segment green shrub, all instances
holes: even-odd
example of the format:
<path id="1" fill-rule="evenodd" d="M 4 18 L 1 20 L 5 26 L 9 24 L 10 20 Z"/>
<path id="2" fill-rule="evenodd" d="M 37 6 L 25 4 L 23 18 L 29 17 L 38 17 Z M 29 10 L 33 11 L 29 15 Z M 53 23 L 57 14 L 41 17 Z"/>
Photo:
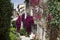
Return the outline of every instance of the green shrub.
<path id="1" fill-rule="evenodd" d="M 14 28 L 10 28 L 10 30 L 9 34 L 10 40 L 16 40 L 16 34 L 13 33 L 13 31 L 17 30 Z"/>
<path id="2" fill-rule="evenodd" d="M 20 35 L 26 35 L 26 31 L 25 28 L 24 28 L 20 30 Z"/>

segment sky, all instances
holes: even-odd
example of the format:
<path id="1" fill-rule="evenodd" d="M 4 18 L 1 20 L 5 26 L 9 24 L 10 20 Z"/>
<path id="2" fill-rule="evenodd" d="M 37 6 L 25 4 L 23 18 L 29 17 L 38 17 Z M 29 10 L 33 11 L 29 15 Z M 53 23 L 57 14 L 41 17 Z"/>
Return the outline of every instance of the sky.
<path id="1" fill-rule="evenodd" d="M 14 3 L 14 9 L 18 10 L 17 9 L 18 4 L 23 4 L 24 2 L 24 0 L 11 0 L 12 3 Z"/>

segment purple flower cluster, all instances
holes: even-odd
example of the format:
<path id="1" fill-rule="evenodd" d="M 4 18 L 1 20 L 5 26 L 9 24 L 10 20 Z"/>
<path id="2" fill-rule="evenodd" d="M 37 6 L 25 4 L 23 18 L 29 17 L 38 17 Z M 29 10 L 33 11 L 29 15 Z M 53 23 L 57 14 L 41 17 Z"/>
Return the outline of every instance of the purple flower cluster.
<path id="1" fill-rule="evenodd" d="M 30 0 L 31 6 L 34 6 L 39 4 L 40 0 Z"/>
<path id="2" fill-rule="evenodd" d="M 47 15 L 47 20 L 51 20 L 52 16 L 49 12 Z"/>
<path id="3" fill-rule="evenodd" d="M 17 31 L 20 31 L 21 23 L 21 17 L 19 15 L 18 18 L 16 21 L 16 27 Z"/>
<path id="4" fill-rule="evenodd" d="M 24 21 L 24 23 L 27 33 L 31 33 L 31 28 L 33 24 L 34 26 L 34 21 L 32 16 L 27 16 L 27 17 Z"/>
<path id="5" fill-rule="evenodd" d="M 28 34 L 31 33 L 32 29 L 31 28 L 34 24 L 33 16 L 29 16 L 28 14 L 26 19 L 24 18 L 25 16 L 25 14 L 22 14 L 22 18 L 21 19 L 20 15 L 16 21 L 16 25 L 17 31 L 19 31 L 21 26 L 21 20 L 23 23 L 23 25 L 26 30 Z"/>

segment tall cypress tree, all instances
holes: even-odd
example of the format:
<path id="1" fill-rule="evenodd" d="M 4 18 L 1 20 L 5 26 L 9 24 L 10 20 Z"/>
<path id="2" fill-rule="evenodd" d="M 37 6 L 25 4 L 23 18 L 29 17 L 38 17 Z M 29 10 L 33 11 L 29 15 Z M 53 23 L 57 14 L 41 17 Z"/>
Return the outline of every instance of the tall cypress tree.
<path id="1" fill-rule="evenodd" d="M 13 6 L 10 0 L 0 0 L 0 39 L 3 40 L 9 40 L 9 31 L 11 19 L 12 14 Z"/>
<path id="2" fill-rule="evenodd" d="M 52 16 L 52 18 L 49 22 L 50 26 L 51 25 L 50 38 L 49 40 L 57 40 L 58 35 L 58 31 L 57 33 L 59 27 L 60 21 L 60 14 L 58 8 L 57 10 L 58 0 L 50 0 L 47 2 L 49 11 Z"/>

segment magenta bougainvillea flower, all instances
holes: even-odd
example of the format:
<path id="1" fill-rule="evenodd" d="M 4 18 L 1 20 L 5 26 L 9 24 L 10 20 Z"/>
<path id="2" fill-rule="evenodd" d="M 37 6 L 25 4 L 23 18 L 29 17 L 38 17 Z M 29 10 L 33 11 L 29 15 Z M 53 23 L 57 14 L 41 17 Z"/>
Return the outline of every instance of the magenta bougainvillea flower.
<path id="1" fill-rule="evenodd" d="M 33 6 L 38 5 L 40 0 L 30 0 L 31 6 Z"/>
<path id="2" fill-rule="evenodd" d="M 47 20 L 51 20 L 52 16 L 49 12 L 47 15 Z"/>
<path id="3" fill-rule="evenodd" d="M 41 14 L 39 14 L 35 13 L 34 16 L 36 19 L 41 19 L 42 15 L 41 17 Z"/>
<path id="4" fill-rule="evenodd" d="M 31 28 L 33 24 L 34 26 L 34 21 L 32 16 L 27 16 L 27 17 L 24 21 L 24 23 L 27 33 L 31 33 Z"/>
<path id="5" fill-rule="evenodd" d="M 16 21 L 16 27 L 17 31 L 19 31 L 21 26 L 21 17 L 19 15 L 18 18 Z"/>

